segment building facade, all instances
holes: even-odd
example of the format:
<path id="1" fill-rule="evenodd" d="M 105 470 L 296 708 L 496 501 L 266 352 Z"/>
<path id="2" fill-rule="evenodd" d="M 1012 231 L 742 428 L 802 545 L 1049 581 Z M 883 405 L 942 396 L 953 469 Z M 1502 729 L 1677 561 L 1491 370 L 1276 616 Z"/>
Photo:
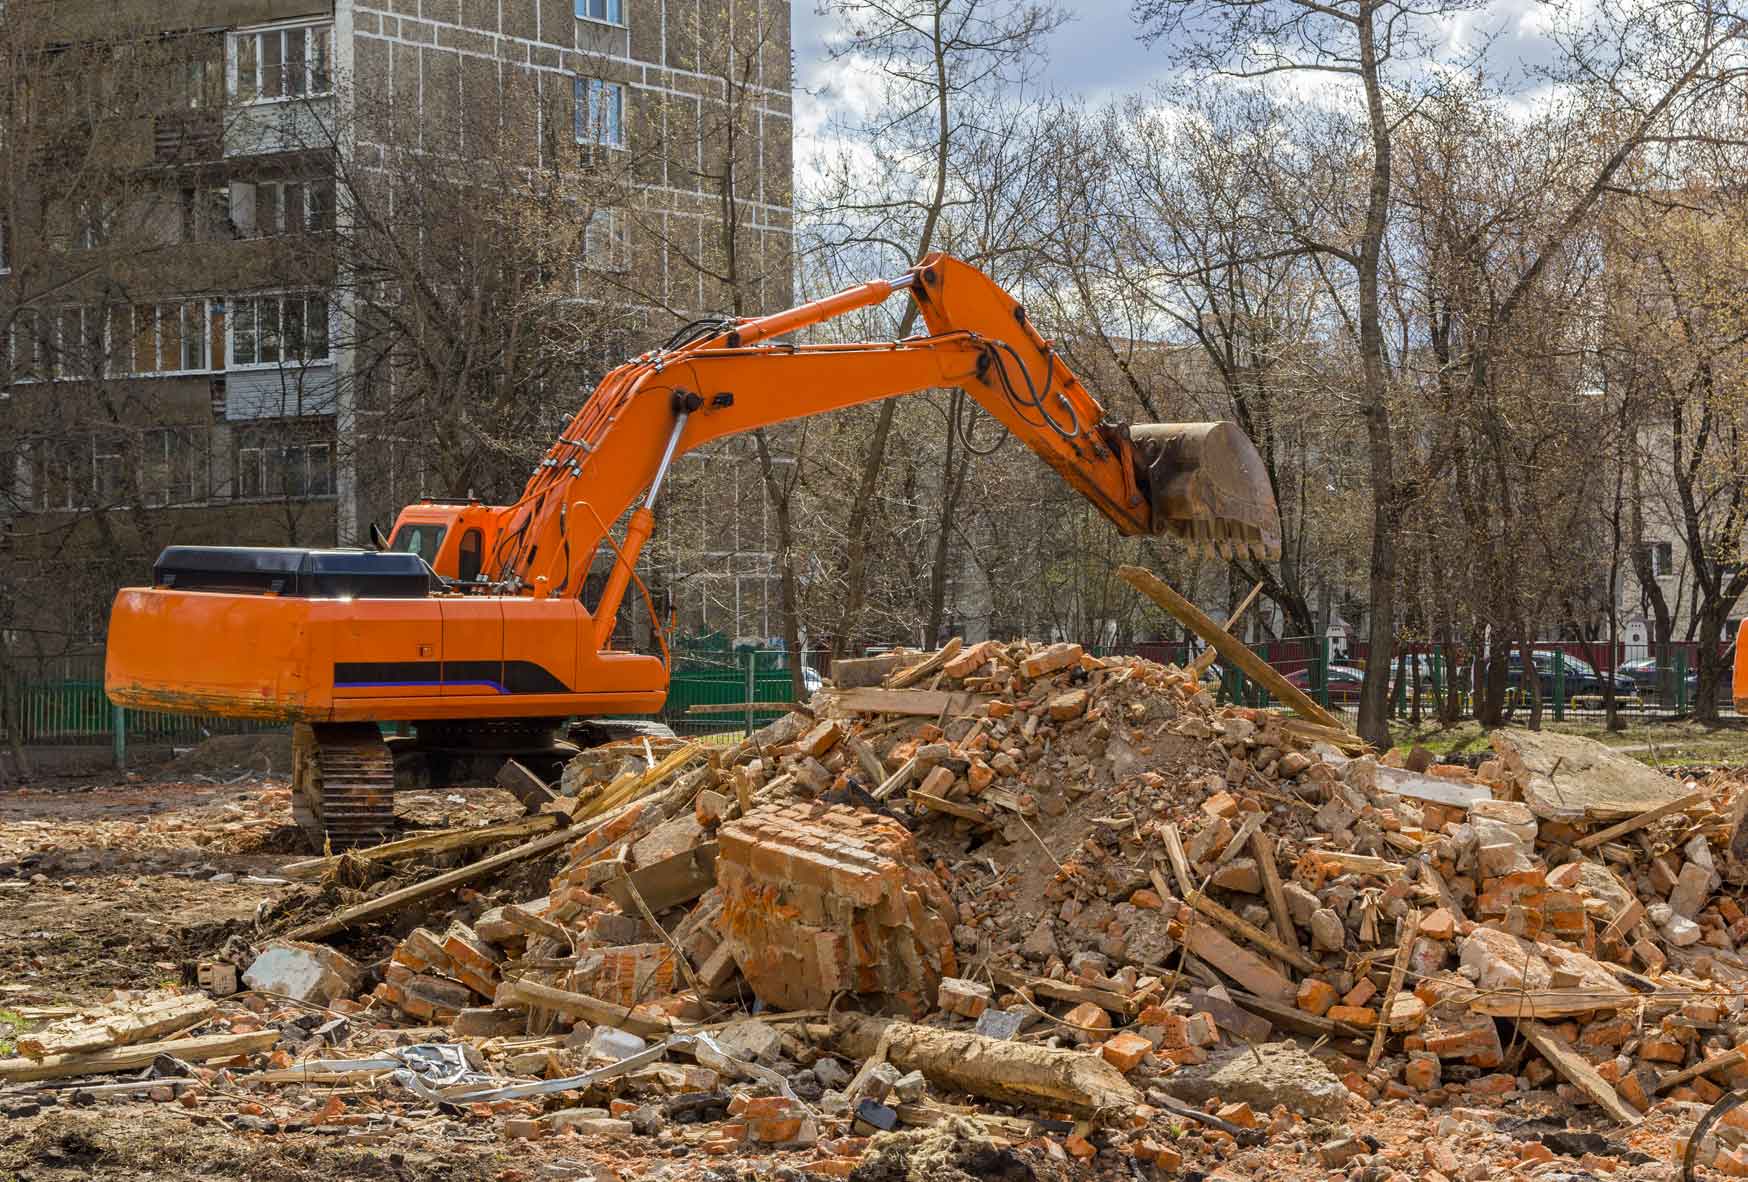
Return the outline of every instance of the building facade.
<path id="1" fill-rule="evenodd" d="M 788 4 L 766 0 L 295 0 L 14 0 L 0 14 L 15 85 L 5 127 L 9 170 L 0 185 L 0 558 L 0 625 L 14 654 L 98 646 L 113 589 L 148 577 L 151 558 L 169 543 L 352 545 L 419 495 L 513 499 L 529 466 L 602 370 L 702 313 L 787 306 L 792 222 Z M 729 571 L 770 567 L 759 514 L 733 500 L 724 528 L 699 531 L 698 580 L 685 545 L 669 551 L 673 585 L 704 584 L 723 566 L 722 537 L 734 538 Z M 676 606 L 690 628 L 766 632 L 768 584 Z M 706 491 L 721 460 L 703 455 L 682 476 Z M 448 206 L 421 197 L 442 187 Z"/>

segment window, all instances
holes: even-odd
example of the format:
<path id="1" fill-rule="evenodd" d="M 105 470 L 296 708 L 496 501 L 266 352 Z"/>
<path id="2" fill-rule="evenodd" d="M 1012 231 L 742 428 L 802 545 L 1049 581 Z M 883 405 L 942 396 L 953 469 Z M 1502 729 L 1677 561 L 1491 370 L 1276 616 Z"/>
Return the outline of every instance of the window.
<path id="1" fill-rule="evenodd" d="M 1645 542 L 1643 549 L 1654 577 L 1667 577 L 1674 574 L 1673 553 L 1672 542 Z"/>
<path id="2" fill-rule="evenodd" d="M 212 307 L 204 299 L 133 306 L 131 327 L 132 349 L 130 371 L 136 375 L 210 370 L 214 367 L 210 356 Z"/>
<path id="3" fill-rule="evenodd" d="M 107 210 L 99 204 L 87 201 L 81 201 L 77 210 L 77 218 L 74 234 L 74 244 L 77 249 L 92 250 L 102 247 L 109 239 L 109 215 Z"/>
<path id="4" fill-rule="evenodd" d="M 474 581 L 479 575 L 482 566 L 483 552 L 483 537 L 481 529 L 475 528 L 465 532 L 460 541 L 458 548 L 458 580 L 465 582 Z"/>
<path id="5" fill-rule="evenodd" d="M 326 297 L 291 294 L 239 297 L 230 303 L 231 365 L 235 367 L 322 361 L 330 356 L 328 310 Z"/>
<path id="6" fill-rule="evenodd" d="M 260 237 L 328 231 L 334 228 L 334 185 L 332 180 L 288 180 L 268 182 L 238 182 L 232 185 L 229 195 L 230 218 L 245 236 Z"/>
<path id="7" fill-rule="evenodd" d="M 277 497 L 300 498 L 331 496 L 334 492 L 333 444 L 327 440 L 287 442 L 273 437 L 283 432 L 269 430 L 250 434 L 240 439 L 236 454 L 235 496 L 241 500 Z"/>
<path id="8" fill-rule="evenodd" d="M 143 501 L 148 507 L 203 502 L 208 496 L 208 443 L 206 430 L 200 427 L 174 427 L 148 430 L 142 436 L 139 463 L 140 494 Z"/>
<path id="9" fill-rule="evenodd" d="M 238 235 L 230 217 L 230 192 L 224 187 L 190 188 L 180 189 L 181 242 L 221 241 L 234 238 Z"/>
<path id="10" fill-rule="evenodd" d="M 71 379 L 102 376 L 106 369 L 104 317 L 102 308 L 78 305 L 64 307 L 37 315 L 37 369 L 51 371 L 56 378 Z"/>
<path id="11" fill-rule="evenodd" d="M 575 0 L 575 15 L 577 19 L 595 20 L 615 24 L 623 24 L 622 0 Z"/>
<path id="12" fill-rule="evenodd" d="M 398 528 L 390 544 L 391 551 L 415 553 L 423 558 L 428 564 L 434 561 L 446 532 L 446 527 L 433 524 L 411 524 Z"/>
<path id="13" fill-rule="evenodd" d="M 599 209 L 592 214 L 585 229 L 583 247 L 584 263 L 595 270 L 621 272 L 629 269 L 629 246 L 625 220 L 622 211 L 614 209 Z"/>
<path id="14" fill-rule="evenodd" d="M 229 72 L 231 95 L 240 103 L 265 102 L 332 93 L 333 31 L 331 25 L 289 27 L 240 33 L 232 36 Z"/>
<path id="15" fill-rule="evenodd" d="M 624 146 L 623 112 L 624 108 L 624 88 L 622 84 L 578 77 L 574 79 L 575 139 L 577 143 L 619 147 Z"/>

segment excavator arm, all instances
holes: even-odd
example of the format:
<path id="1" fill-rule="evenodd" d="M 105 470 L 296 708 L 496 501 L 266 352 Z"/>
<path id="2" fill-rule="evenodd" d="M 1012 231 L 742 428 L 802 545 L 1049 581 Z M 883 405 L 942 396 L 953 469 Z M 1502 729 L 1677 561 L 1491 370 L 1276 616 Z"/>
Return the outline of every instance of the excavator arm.
<path id="1" fill-rule="evenodd" d="M 867 283 L 781 313 L 718 325 L 698 339 L 645 355 L 609 373 L 542 459 L 520 499 L 504 510 L 490 569 L 494 581 L 512 590 L 554 595 L 575 594 L 609 528 L 641 495 L 596 614 L 598 639 L 605 643 L 640 549 L 653 531 L 661 487 L 675 457 L 719 438 L 842 408 L 932 388 L 960 387 L 1098 508 L 1125 535 L 1172 532 L 1190 544 L 1229 554 L 1279 557 L 1279 519 L 1263 465 L 1246 437 L 1230 422 L 1131 426 L 1111 421 L 1014 299 L 979 270 L 943 254 L 933 254 L 899 279 Z M 930 334 L 887 343 L 800 345 L 771 343 L 776 338 L 886 300 L 901 291 L 916 301 Z"/>
<path id="2" fill-rule="evenodd" d="M 105 686 L 117 705 L 292 722 L 294 806 L 317 846 L 369 843 L 392 831 L 394 787 L 488 781 L 507 758 L 554 778 L 575 749 L 566 719 L 654 713 L 667 697 L 668 667 L 656 656 L 612 648 L 614 624 L 676 457 L 716 439 L 845 407 L 928 389 L 961 388 L 1127 534 L 1168 533 L 1222 554 L 1279 555 L 1279 521 L 1266 472 L 1249 440 L 1229 422 L 1130 426 L 1111 420 L 1008 293 L 963 262 L 936 253 L 896 280 L 868 283 L 769 317 L 701 323 L 606 375 L 544 455 L 518 500 L 507 506 L 426 502 L 403 509 L 388 551 L 172 546 L 157 559 L 152 586 L 122 589 L 111 612 Z M 928 332 L 902 341 L 790 345 L 779 338 L 902 293 L 916 301 Z M 602 544 L 612 544 L 616 557 L 598 601 L 587 605 L 581 593 Z M 413 723 L 415 734 L 384 740 L 383 722 Z M 609 724 L 582 725 L 599 742 Z"/>

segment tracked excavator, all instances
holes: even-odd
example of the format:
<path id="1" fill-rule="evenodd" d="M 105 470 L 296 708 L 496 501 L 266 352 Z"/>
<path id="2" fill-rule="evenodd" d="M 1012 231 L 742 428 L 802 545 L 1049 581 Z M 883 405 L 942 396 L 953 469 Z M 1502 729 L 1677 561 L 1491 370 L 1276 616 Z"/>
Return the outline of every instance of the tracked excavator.
<path id="1" fill-rule="evenodd" d="M 294 723 L 294 809 L 317 842 L 336 849 L 379 841 L 392 829 L 395 785 L 485 782 L 509 756 L 551 769 L 581 745 L 612 736 L 611 717 L 659 712 L 670 678 L 666 639 L 656 655 L 613 648 L 616 617 L 636 577 L 637 558 L 656 526 L 663 487 L 676 458 L 713 440 L 820 413 L 929 389 L 961 388 L 1127 535 L 1173 534 L 1192 547 L 1231 556 L 1279 557 L 1279 518 L 1266 472 L 1250 440 L 1231 422 L 1129 425 L 1110 419 L 1015 300 L 974 266 L 936 253 L 895 279 L 869 282 L 770 316 L 697 322 L 604 377 L 547 451 L 511 505 L 425 501 L 407 507 L 375 550 L 171 546 L 155 562 L 152 586 L 119 591 L 109 625 L 105 687 L 112 702 L 132 707 Z M 791 344 L 779 338 L 902 293 L 916 302 L 927 332 L 901 340 L 830 344 Z M 601 546 L 611 548 L 611 566 L 595 603 L 584 602 L 584 583 Z M 413 732 L 383 738 L 387 723 Z"/>

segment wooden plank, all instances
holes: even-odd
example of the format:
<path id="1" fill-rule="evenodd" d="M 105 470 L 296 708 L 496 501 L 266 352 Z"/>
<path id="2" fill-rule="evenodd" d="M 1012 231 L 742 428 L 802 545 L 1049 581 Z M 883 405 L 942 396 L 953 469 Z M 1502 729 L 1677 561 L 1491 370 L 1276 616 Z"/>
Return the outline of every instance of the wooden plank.
<path id="1" fill-rule="evenodd" d="M 1230 615 L 1223 626 L 1223 631 L 1230 633 L 1249 607 L 1253 604 L 1263 589 L 1264 583 L 1259 580 Z M 1197 681 L 1211 667 L 1219 651 L 1209 646 L 1191 662 L 1186 671 Z"/>
<path id="2" fill-rule="evenodd" d="M 564 826 L 568 821 L 561 815 L 545 813 L 490 826 L 471 829 L 449 829 L 420 834 L 371 847 L 349 851 L 349 856 L 372 861 L 387 861 L 428 853 L 440 853 L 532 837 Z M 280 873 L 288 877 L 302 877 L 319 873 L 336 859 L 324 857 L 297 861 L 281 868 Z"/>
<path id="3" fill-rule="evenodd" d="M 1406 873 L 1406 865 L 1375 857 L 1322 849 L 1313 846 L 1312 850 L 1320 861 L 1335 864 L 1345 871 L 1390 876 Z"/>
<path id="4" fill-rule="evenodd" d="M 989 970 L 992 980 L 1007 988 L 1028 990 L 1032 994 L 1074 1004 L 1089 1002 L 1115 1014 L 1133 1015 L 1141 1008 L 1136 1000 L 1124 994 L 1096 988 L 1030 976 L 1005 968 L 991 966 Z"/>
<path id="5" fill-rule="evenodd" d="M 1304 973 L 1315 974 L 1322 971 L 1322 966 L 1296 949 L 1292 948 L 1198 891 L 1186 893 L 1186 901 L 1194 908 L 1223 926 Z"/>
<path id="6" fill-rule="evenodd" d="M 1295 686 L 1259 656 L 1224 630 L 1213 620 L 1151 572 L 1131 564 L 1118 567 L 1117 574 L 1162 607 L 1219 651 L 1221 655 L 1297 713 L 1318 724 L 1347 731 L 1341 719 L 1324 708 Z"/>
<path id="7" fill-rule="evenodd" d="M 1235 856 L 1243 851 L 1248 844 L 1251 835 L 1259 831 L 1267 818 L 1268 814 L 1261 812 L 1253 812 L 1248 814 L 1216 860 L 1214 865 L 1215 869 L 1224 866 Z"/>
<path id="8" fill-rule="evenodd" d="M 88 1020 L 63 1022 L 38 1031 L 20 1035 L 16 1040 L 18 1049 L 31 1058 L 42 1059 L 50 1056 L 81 1054 L 159 1038 L 194 1025 L 210 1016 L 216 1010 L 216 1003 L 205 995 L 188 995 L 159 999 L 128 1010 L 105 1006 L 105 1012 L 94 1013 Z"/>
<path id="9" fill-rule="evenodd" d="M 1542 1056 L 1572 1084 L 1591 1098 L 1612 1118 L 1626 1125 L 1636 1125 L 1640 1119 L 1639 1114 L 1622 1100 L 1616 1091 L 1600 1076 L 1592 1065 L 1552 1028 L 1535 1020 L 1518 1022 L 1518 1028 Z"/>
<path id="10" fill-rule="evenodd" d="M 1346 753 L 1360 754 L 1370 750 L 1369 745 L 1345 729 L 1323 726 L 1301 718 L 1282 717 L 1278 724 L 1285 734 L 1307 745 L 1319 742 L 1325 742 Z"/>
<path id="11" fill-rule="evenodd" d="M 871 748 L 856 735 L 846 734 L 843 739 L 856 757 L 858 763 L 872 785 L 882 785 L 888 777 L 888 771 Z"/>
<path id="12" fill-rule="evenodd" d="M 1189 951 L 1257 996 L 1291 1003 L 1296 997 L 1296 986 L 1256 954 L 1232 942 L 1208 922 L 1186 917 L 1182 942 Z"/>
<path id="13" fill-rule="evenodd" d="M 1161 829 L 1162 838 L 1174 876 L 1179 886 L 1180 893 L 1186 896 L 1195 892 L 1197 888 L 1183 845 L 1180 833 L 1175 822 L 1168 822 Z"/>
<path id="14" fill-rule="evenodd" d="M 583 1018 L 594 1024 L 612 1026 L 642 1036 L 667 1033 L 674 1027 L 670 1020 L 637 1012 L 593 996 L 522 979 L 501 982 L 495 1004 L 520 1004 L 552 1010 L 565 1014 Z"/>
<path id="15" fill-rule="evenodd" d="M 537 813 L 545 806 L 557 798 L 557 794 L 541 778 L 515 759 L 508 759 L 500 767 L 495 778 L 496 785 L 513 794 L 522 802 L 527 813 Z"/>
<path id="16" fill-rule="evenodd" d="M 1707 796 L 1706 791 L 1696 791 L 1643 812 L 1577 841 L 1573 848 L 1580 850 L 1587 850 L 1639 829 L 1656 821 L 1701 803 Z"/>
<path id="17" fill-rule="evenodd" d="M 908 784 L 920 767 L 920 763 L 917 757 L 913 755 L 905 763 L 882 782 L 871 794 L 875 800 L 883 801 Z"/>
<path id="18" fill-rule="evenodd" d="M 15 1083 L 126 1071 L 148 1066 L 160 1055 L 166 1054 L 194 1063 L 258 1052 L 272 1047 L 282 1036 L 276 1029 L 242 1034 L 224 1034 L 148 1042 L 89 1054 L 52 1056 L 39 1060 L 23 1057 L 0 1060 L 0 1081 Z"/>
<path id="19" fill-rule="evenodd" d="M 1647 910 L 1644 904 L 1634 896 L 1632 901 L 1613 917 L 1599 938 L 1602 944 L 1624 943 L 1628 934 L 1645 918 Z"/>
<path id="20" fill-rule="evenodd" d="M 1618 991 L 1575 989 L 1551 990 L 1502 991 L 1477 994 L 1467 1005 L 1471 1012 L 1495 1017 L 1526 1018 L 1557 1018 L 1595 1011 L 1634 1008 L 1644 998 L 1624 990 Z"/>
<path id="21" fill-rule="evenodd" d="M 290 938 L 307 940 L 327 936 L 373 918 L 392 913 L 412 903 L 442 894 L 516 863 L 549 852 L 581 838 L 582 834 L 567 828 L 543 835 L 518 846 L 426 880 L 343 909 L 325 918 L 303 925 L 289 933 Z"/>
<path id="22" fill-rule="evenodd" d="M 1365 1040 L 1370 1033 L 1348 1024 L 1299 1010 L 1294 1004 L 1251 994 L 1243 991 L 1234 991 L 1232 995 L 1234 1003 L 1251 1012 L 1267 1018 L 1275 1025 L 1310 1037 L 1340 1040 L 1334 1043 L 1343 1052 L 1356 1057 L 1367 1053 L 1368 1048 Z"/>
<path id="23" fill-rule="evenodd" d="M 886 679 L 885 686 L 890 689 L 902 689 L 912 685 L 939 670 L 963 648 L 962 638 L 953 637 L 941 648 L 920 663 L 899 670 Z"/>
<path id="24" fill-rule="evenodd" d="M 1258 1044 L 1269 1041 L 1273 1031 L 1273 1023 L 1267 1018 L 1245 1009 L 1229 998 L 1223 997 L 1208 990 L 1191 990 L 1186 996 L 1192 1012 L 1206 1011 L 1214 1015 L 1217 1024 L 1223 1032 L 1235 1034 L 1244 1041 Z"/>
<path id="25" fill-rule="evenodd" d="M 1748 1061 L 1748 1052 L 1739 1047 L 1713 1056 L 1679 1070 L 1661 1075 L 1654 1089 L 1654 1093 L 1661 1093 L 1714 1071 L 1724 1070 L 1738 1066 Z"/>
<path id="26" fill-rule="evenodd" d="M 809 709 L 805 704 L 785 701 L 756 701 L 751 702 L 717 703 L 696 703 L 688 707 L 686 712 L 688 716 L 698 715 L 743 714 L 750 710 L 756 713 L 775 713 L 804 712 Z"/>
<path id="27" fill-rule="evenodd" d="M 983 810 L 977 807 L 953 801 L 912 788 L 908 795 L 909 799 L 924 806 L 933 811 L 949 815 L 982 825 L 992 824 L 992 817 Z"/>
<path id="28" fill-rule="evenodd" d="M 1367 1060 L 1368 1069 L 1375 1067 L 1382 1054 L 1387 1020 L 1396 996 L 1401 990 L 1405 979 L 1411 952 L 1416 941 L 1421 912 L 1412 908 L 1406 914 L 1398 927 L 1399 943 L 1383 1001 L 1379 1008 L 1379 1014 Z"/>
<path id="29" fill-rule="evenodd" d="M 950 717 L 978 714 L 985 710 L 992 696 L 955 691 L 933 690 L 867 688 L 832 692 L 831 700 L 837 709 L 848 712 L 879 713 L 936 717 L 943 715 Z"/>
<path id="30" fill-rule="evenodd" d="M 1278 870 L 1276 844 L 1270 837 L 1259 830 L 1250 835 L 1250 845 L 1253 858 L 1257 864 L 1264 888 L 1265 895 L 1276 930 L 1276 934 L 1281 943 L 1296 954 L 1301 951 L 1295 926 L 1284 893 L 1284 885 Z"/>

